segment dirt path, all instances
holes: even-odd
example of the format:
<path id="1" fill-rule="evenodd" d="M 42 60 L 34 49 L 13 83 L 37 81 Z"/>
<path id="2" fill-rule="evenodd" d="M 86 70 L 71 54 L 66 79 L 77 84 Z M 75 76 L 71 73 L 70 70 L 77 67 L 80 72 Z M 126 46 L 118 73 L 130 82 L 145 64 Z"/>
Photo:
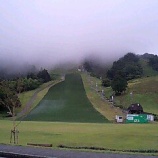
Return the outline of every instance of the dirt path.
<path id="1" fill-rule="evenodd" d="M 44 87 L 40 88 L 38 88 L 30 99 L 27 103 L 22 111 L 17 114 L 17 118 L 22 118 L 26 116 L 32 107 L 33 103 L 34 102 L 36 98 L 38 93 L 43 90 L 47 88 L 49 88 L 57 83 L 51 83 L 50 84 Z M 56 82 L 58 83 L 60 82 Z"/>
<path id="2" fill-rule="evenodd" d="M 48 148 L 50 149 L 39 148 L 35 147 L 31 147 L 27 146 L 28 147 L 18 146 L 4 145 L 0 145 L 0 156 L 10 158 L 14 157 L 19 158 L 155 158 L 158 156 L 150 156 L 138 155 L 122 154 L 104 153 L 86 152 L 77 151 L 73 151 L 54 149 Z"/>

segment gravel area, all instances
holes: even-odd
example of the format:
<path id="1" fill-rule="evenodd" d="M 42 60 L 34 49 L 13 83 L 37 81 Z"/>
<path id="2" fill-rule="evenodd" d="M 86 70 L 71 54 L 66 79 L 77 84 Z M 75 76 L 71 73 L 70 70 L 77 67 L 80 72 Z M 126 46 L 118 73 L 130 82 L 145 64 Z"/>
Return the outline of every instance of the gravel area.
<path id="1" fill-rule="evenodd" d="M 0 157 L 14 158 L 154 158 L 158 157 L 158 156 L 148 156 L 138 155 L 122 154 L 104 153 L 87 152 L 75 151 L 69 150 L 71 151 L 65 150 L 54 149 L 46 148 L 48 149 L 44 148 L 26 146 L 19 146 L 5 145 L 1 144 L 0 147 Z"/>

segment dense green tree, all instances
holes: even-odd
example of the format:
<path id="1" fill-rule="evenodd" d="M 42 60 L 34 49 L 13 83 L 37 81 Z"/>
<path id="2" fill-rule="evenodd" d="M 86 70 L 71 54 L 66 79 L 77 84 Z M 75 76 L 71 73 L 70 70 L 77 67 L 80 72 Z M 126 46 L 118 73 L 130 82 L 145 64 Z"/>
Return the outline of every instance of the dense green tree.
<path id="1" fill-rule="evenodd" d="M 126 90 L 128 84 L 126 79 L 120 75 L 121 76 L 114 76 L 116 77 L 112 80 L 111 85 L 112 88 L 114 92 L 115 90 L 115 94 L 118 95 L 122 93 L 122 92 Z"/>
<path id="2" fill-rule="evenodd" d="M 41 81 L 44 83 L 47 82 L 51 80 L 51 78 L 47 70 L 46 69 L 42 69 L 44 70 L 39 71 L 37 75 L 38 78 L 42 80 Z"/>
<path id="3" fill-rule="evenodd" d="M 107 73 L 107 77 L 112 80 L 117 76 L 118 72 L 121 72 L 124 76 L 126 79 L 127 80 L 128 80 L 141 77 L 143 73 L 143 70 L 140 63 L 139 62 L 139 57 L 132 53 L 127 53 L 124 57 L 119 59 L 119 60 L 114 62 L 112 67 Z"/>
<path id="4" fill-rule="evenodd" d="M 32 72 L 27 74 L 27 79 L 32 78 L 33 79 L 37 79 L 37 74 Z"/>
<path id="5" fill-rule="evenodd" d="M 91 72 L 92 72 L 92 63 L 89 61 L 85 61 L 83 65 L 86 71 Z"/>
<path id="6" fill-rule="evenodd" d="M 17 87 L 17 92 L 20 93 L 24 91 L 24 85 L 23 78 L 18 78 L 17 80 L 16 89 Z"/>
<path id="7" fill-rule="evenodd" d="M 111 81 L 107 78 L 103 78 L 105 79 L 102 79 L 102 86 L 107 87 L 109 87 L 111 85 Z"/>
<path id="8" fill-rule="evenodd" d="M 9 85 L 7 81 L 2 81 L 0 84 L 0 108 L 1 110 L 4 109 L 8 110 L 8 112 L 12 117 L 13 115 L 13 109 L 17 107 L 20 107 L 21 105 L 21 104 L 17 95 L 15 91 L 12 91 L 9 87 Z"/>
<path id="9" fill-rule="evenodd" d="M 154 70 L 158 71 L 158 56 L 156 55 L 155 55 L 150 58 L 149 59 L 149 64 Z"/>

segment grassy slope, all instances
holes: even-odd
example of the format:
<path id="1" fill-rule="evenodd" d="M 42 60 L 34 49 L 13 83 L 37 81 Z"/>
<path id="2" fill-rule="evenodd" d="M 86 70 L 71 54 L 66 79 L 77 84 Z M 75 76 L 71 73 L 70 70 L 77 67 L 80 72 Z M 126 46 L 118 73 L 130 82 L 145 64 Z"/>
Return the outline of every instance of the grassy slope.
<path id="1" fill-rule="evenodd" d="M 133 102 L 138 102 L 143 106 L 144 110 L 144 111 L 153 113 L 158 114 L 158 97 L 157 99 L 158 91 L 158 76 L 154 76 L 156 77 L 150 77 L 137 80 L 133 81 L 135 82 L 130 82 L 129 85 L 129 90 L 127 91 L 133 91 Z"/>
<path id="2" fill-rule="evenodd" d="M 124 95 L 118 96 L 117 96 L 114 98 L 117 105 L 122 106 L 126 108 L 128 108 L 131 103 L 139 103 L 142 105 L 145 112 L 149 112 L 151 113 L 158 114 L 158 97 L 157 99 L 158 93 L 158 76 L 151 76 L 153 77 L 149 77 L 138 79 L 133 80 L 129 81 L 128 86 L 128 88 Z M 106 90 L 109 92 L 107 93 L 112 93 L 112 89 L 110 88 Z M 130 96 L 130 92 L 133 92 L 133 97 Z"/>
<path id="3" fill-rule="evenodd" d="M 128 149 L 137 149 L 137 150 L 141 149 L 145 150 L 146 149 L 155 149 L 156 151 L 158 145 L 158 141 L 157 124 L 118 124 L 92 124 L 85 123 L 87 124 L 81 123 L 64 123 L 42 122 L 33 122 L 23 121 L 19 127 L 20 134 L 19 135 L 19 145 L 25 145 L 28 143 L 52 143 L 54 148 L 61 144 L 69 146 L 84 146 L 91 147 L 93 146 L 98 147 L 102 147 L 110 149 L 119 149 L 123 150 Z M 10 137 L 10 130 L 12 126 L 11 121 L 4 121 L 0 120 L 0 125 L 1 123 L 0 129 L 1 133 L 0 138 L 0 143 L 4 143 L 8 144 Z"/>
<path id="4" fill-rule="evenodd" d="M 47 93 L 43 99 L 31 112 L 26 118 L 25 120 L 48 121 L 52 121 L 71 122 L 107 122 L 107 119 L 104 117 L 98 112 L 93 108 L 89 100 L 87 99 L 83 85 L 81 77 L 79 74 L 69 74 L 71 75 L 66 75 L 66 78 L 64 82 L 60 83 L 49 89 L 48 93 Z"/>
<path id="5" fill-rule="evenodd" d="M 105 89 L 103 90 L 107 92 L 105 93 L 106 97 L 109 97 L 112 93 L 109 91 L 107 91 L 108 89 L 101 86 L 101 80 L 98 79 L 94 77 L 92 77 L 86 74 L 82 74 L 82 77 L 84 85 L 88 99 L 90 100 L 96 110 L 98 111 L 108 119 L 108 120 L 113 121 L 114 121 L 115 117 L 115 115 L 119 115 L 123 116 L 125 114 L 123 114 L 121 109 L 113 107 L 112 104 L 107 101 L 103 101 L 98 93 L 93 89 L 91 88 L 94 88 L 97 82 L 98 86 L 98 90 L 100 90 Z"/>
<path id="6" fill-rule="evenodd" d="M 143 69 L 143 76 L 147 77 L 148 76 L 154 76 L 158 75 L 158 72 L 152 69 L 153 68 L 148 65 L 148 61 L 144 59 L 140 59 L 140 63 Z"/>
<path id="7" fill-rule="evenodd" d="M 35 98 L 34 102 L 33 100 L 33 104 L 32 104 L 30 109 L 28 109 L 27 113 L 28 113 L 41 101 L 44 96 L 48 91 L 50 87 L 49 86 L 51 83 L 52 85 L 52 86 L 62 81 L 58 79 L 58 80 L 51 81 L 43 84 L 38 88 L 37 89 L 25 92 L 19 94 L 18 96 L 20 100 L 22 106 L 20 108 L 16 108 L 16 114 L 22 111 L 25 107 L 27 103 L 28 101 L 29 103 L 29 101 L 36 91 L 40 90 L 42 90 L 38 92 L 36 97 Z M 0 115 L 0 119 L 3 120 L 11 120 L 11 118 L 10 117 L 6 117 L 7 113 L 7 111 L 3 111 L 5 112 L 1 112 Z"/>
<path id="8" fill-rule="evenodd" d="M 146 60 L 142 59 L 141 58 L 140 62 L 143 68 L 144 75 L 143 73 L 143 75 L 144 77 L 140 79 L 137 79 L 129 81 L 127 91 L 123 95 L 114 97 L 114 100 L 118 106 L 122 106 L 126 108 L 128 108 L 131 103 L 139 103 L 142 105 L 145 112 L 149 112 L 151 113 L 158 114 L 158 101 L 157 97 L 158 93 L 158 72 L 153 70 L 148 64 Z M 110 87 L 105 89 L 106 96 L 109 97 L 113 92 L 111 88 Z M 133 92 L 133 97 L 130 96 L 130 92 Z"/>
<path id="9" fill-rule="evenodd" d="M 34 108 L 42 99 L 46 94 L 48 91 L 50 87 L 49 85 L 53 84 L 52 85 L 52 86 L 62 81 L 58 80 L 54 80 L 56 81 L 51 81 L 43 84 L 37 89 L 30 91 L 24 92 L 19 95 L 19 98 L 21 102 L 22 106 L 20 108 L 16 109 L 16 113 L 17 113 L 24 109 L 27 103 L 31 98 L 34 94 L 34 93 L 40 89 L 42 90 L 38 92 L 36 97 L 35 98 L 34 103 L 33 101 L 33 105 L 32 105 L 30 110 Z"/>

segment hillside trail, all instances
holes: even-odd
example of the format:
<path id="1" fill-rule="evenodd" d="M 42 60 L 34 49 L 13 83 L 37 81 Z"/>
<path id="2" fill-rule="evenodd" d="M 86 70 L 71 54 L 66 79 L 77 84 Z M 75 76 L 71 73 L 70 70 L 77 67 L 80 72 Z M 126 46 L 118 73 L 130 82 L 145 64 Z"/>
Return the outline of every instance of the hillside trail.
<path id="1" fill-rule="evenodd" d="M 94 78 L 96 77 L 89 76 L 91 75 L 87 73 L 86 75 L 86 79 L 88 83 L 88 85 L 92 91 L 94 93 L 98 95 L 99 97 L 100 104 L 96 104 L 94 101 L 94 105 L 93 103 L 95 109 L 99 111 L 102 115 L 106 117 L 108 120 L 113 121 L 115 120 L 115 116 L 117 115 L 122 116 L 125 118 L 126 114 L 126 111 L 125 111 L 120 108 L 116 106 L 115 105 L 114 97 L 113 99 L 111 98 L 107 98 L 105 95 L 105 88 L 104 88 L 97 83 L 100 81 L 96 81 Z M 93 101 L 91 96 L 90 96 L 88 96 L 89 100 L 91 100 L 92 103 Z M 103 105 L 105 106 L 101 106 L 101 104 Z M 110 95 L 113 96 L 113 94 Z"/>
<path id="2" fill-rule="evenodd" d="M 61 80 L 57 82 L 53 82 L 49 84 L 44 87 L 40 88 L 37 89 L 30 99 L 26 104 L 22 111 L 17 114 L 17 118 L 20 118 L 20 120 L 24 119 L 24 117 L 26 117 L 28 113 L 31 109 L 33 104 L 37 97 L 38 93 L 47 88 L 49 89 L 51 87 L 60 82 L 64 81 L 64 79 L 61 79 Z"/>

